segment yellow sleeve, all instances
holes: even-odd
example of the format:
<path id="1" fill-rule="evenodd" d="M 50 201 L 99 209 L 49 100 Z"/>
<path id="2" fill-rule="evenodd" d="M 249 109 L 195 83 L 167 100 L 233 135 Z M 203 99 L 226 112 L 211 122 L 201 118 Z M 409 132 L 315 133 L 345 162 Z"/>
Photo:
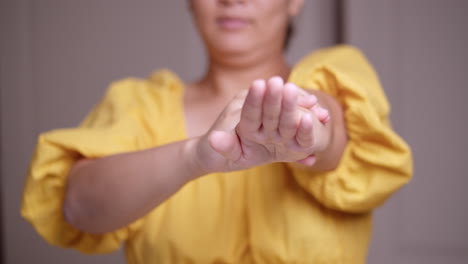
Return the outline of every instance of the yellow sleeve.
<path id="1" fill-rule="evenodd" d="M 348 136 L 349 140 L 338 167 L 332 171 L 314 174 L 297 168 L 293 168 L 294 176 L 300 185 L 310 192 L 314 197 L 326 207 L 343 211 L 356 213 L 368 211 L 380 205 L 411 178 L 412 172 L 412 159 L 409 146 L 392 130 L 388 117 L 390 108 L 376 74 L 361 52 L 351 46 L 340 46 L 323 50 L 313 54 L 301 61 L 291 74 L 290 80 L 301 87 L 323 91 L 335 97 L 343 107 Z"/>
<path id="2" fill-rule="evenodd" d="M 94 235 L 80 231 L 65 222 L 62 209 L 66 185 L 66 178 L 71 167 L 78 158 L 96 158 L 113 154 L 143 149 L 154 145 L 157 136 L 152 132 L 150 121 L 142 109 L 149 97 L 149 88 L 144 81 L 133 79 L 128 79 L 113 83 L 104 98 L 88 116 L 79 128 L 57 130 L 45 133 L 39 136 L 37 146 L 29 170 L 23 195 L 21 215 L 32 224 L 39 234 L 51 244 L 63 247 L 73 247 L 84 253 L 106 253 L 116 250 L 142 223 L 143 219 L 138 220 L 128 226 L 114 232 L 101 235 Z"/>

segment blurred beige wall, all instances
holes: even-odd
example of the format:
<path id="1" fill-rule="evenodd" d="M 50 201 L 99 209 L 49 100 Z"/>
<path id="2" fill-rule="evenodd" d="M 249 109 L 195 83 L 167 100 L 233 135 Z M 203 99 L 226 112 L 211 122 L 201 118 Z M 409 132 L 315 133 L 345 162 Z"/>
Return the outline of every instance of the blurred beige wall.
<path id="1" fill-rule="evenodd" d="M 74 251 L 48 246 L 18 214 L 25 173 L 38 133 L 54 128 L 74 126 L 101 97 L 110 82 L 129 76 L 144 77 L 158 68 L 166 67 L 175 71 L 187 82 L 202 74 L 205 64 L 202 46 L 192 25 L 185 1 L 156 1 L 144 0 L 132 3 L 122 0 L 77 1 L 52 0 L 1 0 L 0 5 L 0 24 L 1 152 L 2 236 L 5 263 L 125 263 L 121 252 L 108 256 L 84 256 Z M 468 200 L 463 192 L 468 183 L 464 166 L 468 161 L 467 118 L 464 103 L 468 95 L 464 78 L 467 72 L 467 35 L 464 28 L 467 23 L 468 0 L 344 0 L 346 9 L 344 13 L 346 40 L 362 48 L 377 68 L 393 108 L 392 119 L 395 128 L 412 146 L 415 158 L 415 177 L 412 183 L 377 211 L 374 237 L 368 263 L 468 263 L 468 232 L 464 223 L 468 222 Z M 292 64 L 311 50 L 333 44 L 335 37 L 335 0 L 309 0 L 303 13 L 297 18 L 297 36 L 293 41 L 288 58 Z"/>
<path id="2" fill-rule="evenodd" d="M 348 0 L 346 11 L 346 29 L 347 41 L 358 46 L 364 50 L 379 72 L 388 97 L 392 104 L 392 120 L 395 128 L 409 143 L 413 150 L 414 162 L 414 180 L 376 213 L 374 237 L 370 252 L 369 263 L 468 263 L 468 199 L 465 191 L 468 186 L 468 173 L 465 168 L 468 163 L 468 111 L 465 104 L 468 99 L 468 85 L 466 79 L 468 72 L 468 32 L 466 28 L 468 24 L 468 1 L 464 0 Z"/>

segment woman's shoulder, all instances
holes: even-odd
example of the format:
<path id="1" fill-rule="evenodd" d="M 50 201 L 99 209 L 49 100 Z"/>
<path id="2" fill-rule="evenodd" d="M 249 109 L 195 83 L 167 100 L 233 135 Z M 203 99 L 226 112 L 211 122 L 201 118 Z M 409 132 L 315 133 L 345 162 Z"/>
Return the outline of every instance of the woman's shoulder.
<path id="1" fill-rule="evenodd" d="M 313 52 L 306 56 L 295 65 L 291 74 L 296 79 L 307 78 L 312 73 L 319 71 L 325 72 L 337 76 L 348 76 L 344 79 L 357 79 L 361 82 L 366 83 L 370 86 L 378 87 L 380 84 L 377 73 L 373 66 L 361 50 L 351 45 L 338 45 L 332 47 L 320 49 Z"/>
<path id="2" fill-rule="evenodd" d="M 356 58 L 364 58 L 363 52 L 358 48 L 354 46 L 350 45 L 346 45 L 338 45 L 320 49 L 313 51 L 304 57 L 298 64 L 305 63 L 318 63 L 338 61 L 351 59 Z"/>
<path id="3" fill-rule="evenodd" d="M 176 97 L 175 95 L 180 95 L 183 88 L 183 83 L 176 74 L 171 71 L 166 69 L 162 69 L 154 72 L 146 78 L 128 77 L 112 82 L 109 86 L 104 96 L 104 101 L 111 102 L 121 105 L 136 104 L 142 106 L 146 103 L 154 103 L 154 101 L 166 101 Z"/>
<path id="4" fill-rule="evenodd" d="M 107 96 L 112 96 L 131 97 L 140 95 L 145 94 L 149 94 L 167 91 L 171 91 L 176 92 L 180 91 L 183 87 L 183 83 L 176 74 L 171 71 L 167 69 L 163 69 L 155 71 L 146 78 L 128 77 L 112 82 L 109 87 L 107 91 Z"/>
<path id="5" fill-rule="evenodd" d="M 309 69 L 324 65 L 344 66 L 346 64 L 352 63 L 356 66 L 369 64 L 363 52 L 358 48 L 354 46 L 350 45 L 337 45 L 329 47 L 320 49 L 313 51 L 302 58 L 295 66 L 295 68 Z"/>

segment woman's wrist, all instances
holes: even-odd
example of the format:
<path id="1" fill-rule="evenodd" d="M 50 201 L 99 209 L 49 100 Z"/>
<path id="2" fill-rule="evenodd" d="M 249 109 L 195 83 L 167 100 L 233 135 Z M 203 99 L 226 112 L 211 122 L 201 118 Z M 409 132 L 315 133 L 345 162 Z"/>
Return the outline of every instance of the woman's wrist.
<path id="1" fill-rule="evenodd" d="M 209 167 L 206 163 L 205 159 L 203 159 L 203 155 L 200 150 L 202 142 L 202 137 L 196 137 L 194 138 L 187 139 L 184 143 L 182 147 L 181 156 L 185 158 L 188 180 L 189 181 L 194 179 L 212 172 L 207 169 Z"/>

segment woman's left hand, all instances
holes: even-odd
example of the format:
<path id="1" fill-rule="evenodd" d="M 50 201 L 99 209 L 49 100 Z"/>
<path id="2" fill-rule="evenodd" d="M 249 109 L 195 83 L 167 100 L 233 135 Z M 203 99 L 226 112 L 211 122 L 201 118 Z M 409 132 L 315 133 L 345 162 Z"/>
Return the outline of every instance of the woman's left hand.
<path id="1" fill-rule="evenodd" d="M 250 88 L 240 111 L 240 119 L 234 129 L 225 112 L 208 133 L 208 139 L 211 146 L 215 151 L 223 156 L 225 160 L 222 170 L 237 170 L 274 162 L 293 162 L 298 161 L 310 166 L 315 162 L 315 154 L 321 152 L 328 146 L 330 139 L 329 131 L 325 127 L 329 119 L 328 112 L 317 104 L 315 96 L 307 94 L 301 89 L 290 83 L 284 84 L 281 78 L 273 77 L 266 82 L 262 80 L 255 81 Z M 226 112 L 231 112 L 228 105 Z"/>

